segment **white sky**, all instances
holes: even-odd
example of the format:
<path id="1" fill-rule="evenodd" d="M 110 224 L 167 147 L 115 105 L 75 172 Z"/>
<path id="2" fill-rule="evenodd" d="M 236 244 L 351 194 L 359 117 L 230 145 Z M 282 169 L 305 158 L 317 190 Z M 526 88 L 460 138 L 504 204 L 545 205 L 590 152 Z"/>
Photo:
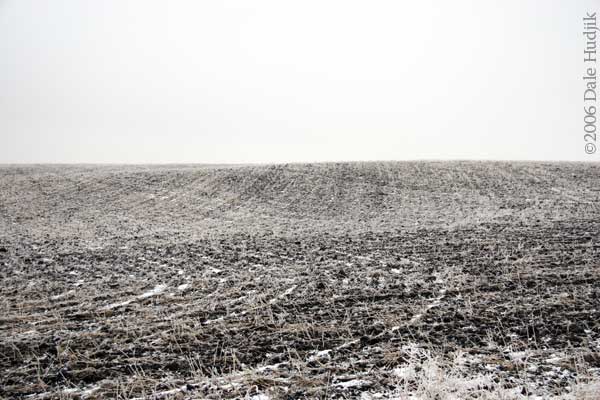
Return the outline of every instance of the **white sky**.
<path id="1" fill-rule="evenodd" d="M 429 159 L 497 159 L 598 160 L 600 156 L 586 156 L 583 146 L 583 17 L 586 11 L 600 11 L 600 0 L 578 1 L 476 1 L 310 1 L 168 1 L 78 0 L 66 1 L 0 0 L 0 162 L 117 162 L 121 163 L 180 162 L 219 163 Z"/>

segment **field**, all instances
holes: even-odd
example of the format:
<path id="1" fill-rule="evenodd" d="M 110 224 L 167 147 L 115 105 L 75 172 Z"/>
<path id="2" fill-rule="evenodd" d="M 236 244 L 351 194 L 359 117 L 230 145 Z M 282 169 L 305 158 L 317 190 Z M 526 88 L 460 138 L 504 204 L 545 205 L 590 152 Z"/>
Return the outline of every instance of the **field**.
<path id="1" fill-rule="evenodd" d="M 2 166 L 0 174 L 0 398 L 57 399 L 145 398 L 352 399 L 599 399 L 600 388 L 600 163 L 389 162 L 232 166 L 177 165 L 156 166 Z"/>

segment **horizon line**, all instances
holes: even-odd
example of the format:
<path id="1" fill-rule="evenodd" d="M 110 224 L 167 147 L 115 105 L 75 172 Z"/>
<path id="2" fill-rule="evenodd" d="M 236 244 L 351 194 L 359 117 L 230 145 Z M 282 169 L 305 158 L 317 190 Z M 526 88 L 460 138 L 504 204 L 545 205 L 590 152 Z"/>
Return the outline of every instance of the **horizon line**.
<path id="1" fill-rule="evenodd" d="M 401 159 L 395 160 L 391 159 L 379 160 L 375 159 L 363 160 L 339 160 L 293 161 L 241 162 L 0 162 L 0 166 L 4 167 L 9 166 L 175 166 L 179 165 L 194 166 L 256 166 L 279 165 L 339 164 L 366 163 L 405 163 L 414 162 L 433 163 L 441 162 L 456 163 L 460 162 L 491 163 L 512 163 L 510 162 L 522 163 L 598 163 L 598 160 L 549 159 L 486 159 L 466 158 L 448 159 L 426 158 L 420 158 L 416 159 Z"/>

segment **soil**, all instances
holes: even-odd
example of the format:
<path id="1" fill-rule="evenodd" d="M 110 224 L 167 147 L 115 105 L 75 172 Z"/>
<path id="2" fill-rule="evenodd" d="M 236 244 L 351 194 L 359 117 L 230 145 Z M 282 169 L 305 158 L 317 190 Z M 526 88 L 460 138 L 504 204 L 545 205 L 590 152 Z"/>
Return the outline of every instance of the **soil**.
<path id="1" fill-rule="evenodd" d="M 466 377 L 489 376 L 497 387 L 525 394 L 562 395 L 570 393 L 574 384 L 600 378 L 600 165 L 580 163 L 392 162 L 232 166 L 177 165 L 169 166 L 3 166 L 0 171 L 0 398 L 362 398 L 394 392 L 400 386 L 415 391 L 420 383 L 397 372 L 424 359 L 435 359 L 443 370 Z"/>

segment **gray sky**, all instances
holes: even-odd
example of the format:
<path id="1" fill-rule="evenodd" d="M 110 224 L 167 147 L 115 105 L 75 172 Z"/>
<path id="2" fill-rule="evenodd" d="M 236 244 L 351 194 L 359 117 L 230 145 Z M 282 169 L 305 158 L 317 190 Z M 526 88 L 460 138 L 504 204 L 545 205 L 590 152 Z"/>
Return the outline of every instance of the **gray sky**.
<path id="1" fill-rule="evenodd" d="M 598 155 L 586 156 L 583 146 L 583 17 L 586 11 L 600 11 L 600 1 L 441 1 L 279 1 L 168 1 L 78 0 L 66 1 L 0 0 L 0 162 L 123 162 L 127 163 L 170 162 L 220 163 L 430 159 L 499 159 L 598 160 Z"/>

